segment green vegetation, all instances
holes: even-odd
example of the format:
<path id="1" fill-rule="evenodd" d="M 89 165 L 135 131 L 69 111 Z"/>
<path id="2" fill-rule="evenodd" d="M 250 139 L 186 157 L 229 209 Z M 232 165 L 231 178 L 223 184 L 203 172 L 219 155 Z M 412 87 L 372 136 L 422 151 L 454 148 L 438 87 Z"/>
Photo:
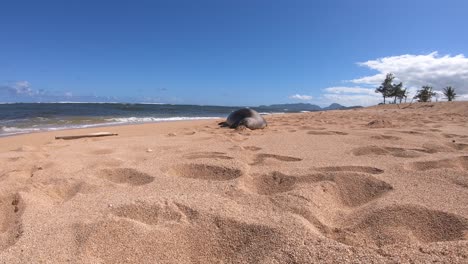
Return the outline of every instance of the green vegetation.
<path id="1" fill-rule="evenodd" d="M 400 104 L 404 98 L 406 103 L 407 95 L 408 97 L 408 93 L 407 89 L 403 89 L 401 81 L 399 84 L 395 86 L 393 91 L 392 95 L 394 98 L 394 105 L 397 101 L 398 98 L 399 102 Z"/>
<path id="2" fill-rule="evenodd" d="M 455 89 L 450 86 L 447 87 L 443 89 L 443 93 L 446 97 L 448 101 L 452 101 L 454 100 L 456 96 Z"/>
<path id="3" fill-rule="evenodd" d="M 390 74 L 387 74 L 385 79 L 383 83 L 374 91 L 377 93 L 381 93 L 383 97 L 384 103 L 385 105 L 386 101 L 386 98 L 389 98 L 394 96 L 396 87 L 393 83 L 393 79 L 395 78 L 393 74 L 389 73 Z M 398 84 L 402 86 L 402 83 Z"/>
<path id="4" fill-rule="evenodd" d="M 416 96 L 415 94 L 414 99 L 418 99 L 419 102 L 430 102 L 433 95 L 434 97 L 436 94 L 437 93 L 433 92 L 433 88 L 430 86 L 423 86 L 422 89 L 418 90 Z"/>
<path id="5" fill-rule="evenodd" d="M 406 101 L 408 97 L 409 91 L 405 88 L 403 88 L 403 83 L 394 84 L 393 81 L 395 77 L 392 73 L 388 73 L 385 79 L 379 87 L 374 91 L 377 93 L 381 93 L 383 97 L 383 104 L 387 103 L 386 102 L 386 98 L 394 98 L 393 104 L 401 103 L 403 99 Z M 433 96 L 437 95 L 436 94 L 431 86 L 423 86 L 417 93 L 413 98 L 418 100 L 418 102 L 430 102 Z M 453 101 L 456 97 L 455 89 L 450 86 L 443 89 L 443 93 L 448 101 Z"/>

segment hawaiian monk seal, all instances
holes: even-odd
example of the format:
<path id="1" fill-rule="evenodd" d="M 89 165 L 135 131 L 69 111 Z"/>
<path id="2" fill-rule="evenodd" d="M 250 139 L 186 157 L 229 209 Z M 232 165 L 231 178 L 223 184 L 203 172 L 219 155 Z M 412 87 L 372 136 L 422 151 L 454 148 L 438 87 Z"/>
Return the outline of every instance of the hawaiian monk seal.
<path id="1" fill-rule="evenodd" d="M 223 126 L 228 126 L 231 128 L 241 128 L 246 127 L 250 129 L 262 129 L 266 127 L 267 123 L 263 117 L 259 113 L 254 110 L 246 108 L 242 108 L 231 113 L 225 122 L 219 124 Z"/>

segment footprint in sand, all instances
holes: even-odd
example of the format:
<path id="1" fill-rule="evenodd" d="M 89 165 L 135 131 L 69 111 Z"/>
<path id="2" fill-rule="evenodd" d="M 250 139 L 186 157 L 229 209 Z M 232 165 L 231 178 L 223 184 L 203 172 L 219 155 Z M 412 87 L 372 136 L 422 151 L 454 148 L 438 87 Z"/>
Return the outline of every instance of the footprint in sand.
<path id="1" fill-rule="evenodd" d="M 442 134 L 444 137 L 449 138 L 468 138 L 468 135 L 463 135 L 453 134 L 446 133 Z"/>
<path id="2" fill-rule="evenodd" d="M 387 245 L 398 243 L 425 243 L 447 241 L 467 240 L 466 232 L 468 231 L 468 219 L 449 213 L 429 209 L 415 205 L 396 205 L 367 212 L 356 212 L 347 217 L 340 227 L 334 228 L 333 232 L 324 235 L 342 243 L 353 246 L 361 246 L 378 248 Z"/>
<path id="3" fill-rule="evenodd" d="M 329 167 L 323 167 L 315 168 L 313 169 L 317 171 L 328 172 L 359 172 L 373 174 L 380 174 L 384 172 L 384 170 L 375 167 L 361 166 L 331 166 Z"/>
<path id="4" fill-rule="evenodd" d="M 466 188 L 468 189 L 468 177 L 462 176 L 463 177 L 458 177 L 452 180 L 453 183 L 461 187 Z"/>
<path id="5" fill-rule="evenodd" d="M 382 140 L 401 140 L 401 137 L 386 135 L 375 135 L 370 137 L 373 139 Z"/>
<path id="6" fill-rule="evenodd" d="M 117 263 L 125 259 L 130 259 L 135 263 L 164 263 L 168 261 L 179 263 L 191 262 L 200 263 L 213 263 L 217 262 L 230 263 L 234 259 L 247 263 L 258 263 L 274 254 L 284 254 L 281 259 L 287 258 L 287 253 L 283 253 L 279 250 L 288 241 L 287 234 L 276 228 L 261 224 L 244 222 L 245 221 L 195 210 L 181 204 L 155 205 L 140 203 L 134 205 L 126 205 L 117 208 L 113 212 L 117 219 L 109 219 L 91 223 L 80 223 L 74 225 L 75 238 L 80 255 L 85 253 L 87 257 L 91 256 L 106 263 Z M 246 254 L 246 252 L 256 252 L 256 254 Z M 191 256 L 188 261 L 187 256 Z"/>
<path id="7" fill-rule="evenodd" d="M 367 146 L 363 147 L 359 147 L 352 150 L 352 152 L 355 156 L 378 155 L 390 155 L 395 157 L 408 158 L 413 158 L 420 157 L 424 154 L 421 153 L 430 153 L 428 150 L 424 149 L 409 149 L 394 147 L 386 147 L 370 146 Z"/>
<path id="8" fill-rule="evenodd" d="M 241 148 L 243 148 L 243 149 L 251 151 L 258 151 L 262 149 L 262 148 L 254 146 L 246 146 Z"/>
<path id="9" fill-rule="evenodd" d="M 299 129 L 302 130 L 325 130 L 327 129 L 323 127 L 319 127 L 305 126 L 300 126 Z"/>
<path id="10" fill-rule="evenodd" d="M 90 154 L 97 155 L 105 155 L 114 153 L 114 150 L 112 149 L 99 149 L 91 151 L 90 150 Z"/>
<path id="11" fill-rule="evenodd" d="M 468 156 L 462 156 L 454 158 L 438 160 L 428 161 L 414 162 L 409 165 L 409 168 L 415 170 L 419 171 L 423 171 L 439 169 L 452 169 L 457 170 L 468 171 Z"/>
<path id="12" fill-rule="evenodd" d="M 426 133 L 415 131 L 395 131 L 395 132 L 407 134 L 414 135 L 423 135 Z"/>
<path id="13" fill-rule="evenodd" d="M 229 160 L 233 159 L 233 158 L 229 156 L 228 157 L 226 153 L 222 152 L 195 152 L 191 153 L 184 155 L 184 158 L 191 159 L 204 159 L 202 158 L 209 159 L 220 159 Z"/>
<path id="14" fill-rule="evenodd" d="M 300 176 L 295 176 L 287 175 L 276 171 L 269 174 L 257 174 L 253 175 L 246 181 L 245 185 L 249 191 L 262 195 L 273 195 L 288 192 L 305 186 L 316 185 L 322 182 L 326 182 L 330 183 L 326 191 L 333 195 L 331 197 L 346 206 L 353 207 L 359 206 L 367 203 L 380 197 L 394 188 L 391 185 L 372 176 L 358 173 L 341 171 L 333 173 L 315 174 Z"/>
<path id="15" fill-rule="evenodd" d="M 150 204 L 143 202 L 136 202 L 136 203 L 120 206 L 112 209 L 112 213 L 117 216 L 134 220 L 145 224 L 152 225 L 158 225 L 166 223 L 176 223 L 185 220 L 191 221 L 197 217 L 198 213 L 190 208 L 180 205 L 176 203 L 172 204 L 168 203 L 162 204 L 157 203 L 155 204 Z"/>
<path id="16" fill-rule="evenodd" d="M 46 193 L 50 197 L 61 203 L 63 203 L 71 199 L 79 193 L 88 193 L 93 190 L 92 186 L 83 181 L 63 179 L 61 178 L 53 178 L 39 185 L 36 185 L 35 187 Z"/>
<path id="17" fill-rule="evenodd" d="M 303 160 L 300 158 L 293 157 L 289 156 L 285 156 L 273 154 L 267 154 L 263 153 L 261 154 L 257 154 L 255 159 L 254 160 L 250 165 L 260 165 L 264 163 L 268 159 L 275 159 L 279 161 L 291 162 L 295 162 Z"/>
<path id="18" fill-rule="evenodd" d="M 446 144 L 448 145 L 446 146 L 448 146 L 456 150 L 462 151 L 468 149 L 468 144 L 463 143 L 459 143 L 450 142 Z"/>
<path id="19" fill-rule="evenodd" d="M 147 174 L 131 168 L 119 168 L 115 169 L 103 169 L 100 173 L 100 177 L 115 183 L 121 184 L 125 184 L 135 186 L 145 185 L 150 183 L 154 181 L 154 177 Z"/>
<path id="20" fill-rule="evenodd" d="M 348 133 L 339 131 L 308 131 L 307 134 L 312 135 L 348 135 Z"/>
<path id="21" fill-rule="evenodd" d="M 15 194 L 15 195 L 0 197 L 0 252 L 8 248 L 16 243 L 22 235 L 23 231 L 22 226 L 22 222 L 21 217 L 24 211 L 24 202 L 19 194 Z"/>
<path id="22" fill-rule="evenodd" d="M 243 170 L 233 167 L 202 164 L 190 163 L 192 164 L 182 164 L 174 166 L 167 171 L 167 174 L 180 177 L 204 180 L 222 181 L 226 181 L 234 179 L 239 177 L 243 175 Z"/>

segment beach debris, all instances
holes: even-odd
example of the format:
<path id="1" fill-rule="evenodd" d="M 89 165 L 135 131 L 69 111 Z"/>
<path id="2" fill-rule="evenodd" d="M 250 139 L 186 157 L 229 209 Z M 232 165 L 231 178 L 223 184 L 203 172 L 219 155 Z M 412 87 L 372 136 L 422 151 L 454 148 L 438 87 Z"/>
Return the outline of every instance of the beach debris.
<path id="1" fill-rule="evenodd" d="M 55 139 L 62 139 L 66 140 L 83 138 L 92 137 L 97 137 L 112 136 L 116 136 L 119 134 L 107 132 L 97 132 L 99 133 L 94 133 L 78 135 L 68 136 L 56 136 Z"/>
<path id="2" fill-rule="evenodd" d="M 177 136 L 177 134 L 175 133 L 169 133 L 168 136 L 173 137 Z"/>
<path id="3" fill-rule="evenodd" d="M 149 153 L 152 152 L 153 152 L 153 150 L 149 148 L 145 151 Z"/>

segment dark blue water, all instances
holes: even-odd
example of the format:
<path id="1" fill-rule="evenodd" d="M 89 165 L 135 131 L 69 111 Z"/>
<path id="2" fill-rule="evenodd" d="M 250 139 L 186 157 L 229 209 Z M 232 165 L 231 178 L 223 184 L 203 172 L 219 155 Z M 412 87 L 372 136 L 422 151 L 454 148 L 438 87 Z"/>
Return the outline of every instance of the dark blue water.
<path id="1" fill-rule="evenodd" d="M 187 105 L 149 104 L 102 103 L 18 103 L 14 104 L 0 104 L 0 136 L 4 136 L 18 134 L 42 131 L 99 126 L 138 123 L 204 119 L 219 118 L 224 118 L 239 107 L 211 106 Z M 263 114 L 270 114 L 274 112 L 282 112 L 280 109 L 276 110 L 258 107 L 252 108 Z"/>

